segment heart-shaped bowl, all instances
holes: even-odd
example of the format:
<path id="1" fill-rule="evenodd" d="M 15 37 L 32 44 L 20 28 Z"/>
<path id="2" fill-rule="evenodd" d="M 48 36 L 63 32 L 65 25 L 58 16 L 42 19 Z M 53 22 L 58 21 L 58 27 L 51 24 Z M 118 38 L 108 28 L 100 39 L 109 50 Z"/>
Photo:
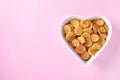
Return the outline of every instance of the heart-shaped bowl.
<path id="1" fill-rule="evenodd" d="M 60 35 L 62 39 L 65 44 L 69 49 L 71 52 L 72 50 L 73 55 L 75 55 L 77 59 L 78 59 L 86 66 L 87 66 L 92 63 L 95 59 L 102 51 L 104 49 L 108 43 L 111 37 L 112 33 L 112 28 L 111 24 L 107 18 L 102 16 L 93 16 L 87 17 L 73 16 L 69 16 L 65 18 L 62 22 L 60 26 Z M 98 50 L 94 56 L 93 56 L 87 61 L 82 60 L 80 56 L 78 56 L 74 50 L 70 45 L 65 39 L 65 37 L 63 31 L 63 26 L 68 23 L 71 19 L 79 19 L 80 20 L 84 19 L 93 20 L 98 18 L 102 18 L 105 22 L 108 27 L 108 33 L 107 38 L 105 43 L 99 51 Z"/>

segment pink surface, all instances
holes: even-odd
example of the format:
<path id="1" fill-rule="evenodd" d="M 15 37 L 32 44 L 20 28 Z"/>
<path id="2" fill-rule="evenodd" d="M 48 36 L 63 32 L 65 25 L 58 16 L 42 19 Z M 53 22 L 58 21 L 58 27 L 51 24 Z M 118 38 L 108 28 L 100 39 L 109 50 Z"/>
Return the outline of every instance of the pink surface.
<path id="1" fill-rule="evenodd" d="M 119 38 L 120 30 L 120 8 L 119 10 L 120 5 L 120 1 L 118 0 L 64 0 L 0 0 L 0 80 L 120 80 L 120 45 L 120 36 Z M 113 28 L 113 32 L 112 37 L 108 45 L 96 59 L 90 66 L 86 67 L 74 56 L 64 44 L 61 39 L 59 33 L 60 24 L 63 19 L 67 16 L 72 14 L 77 15 L 84 16 L 97 15 L 101 15 L 105 16 L 111 21 Z"/>

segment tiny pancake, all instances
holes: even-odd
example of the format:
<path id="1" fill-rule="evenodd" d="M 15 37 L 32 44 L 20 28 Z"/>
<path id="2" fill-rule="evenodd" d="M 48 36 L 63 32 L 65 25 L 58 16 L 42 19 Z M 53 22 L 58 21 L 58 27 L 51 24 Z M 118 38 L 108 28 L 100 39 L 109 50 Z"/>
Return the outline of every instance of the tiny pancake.
<path id="1" fill-rule="evenodd" d="M 66 35 L 66 40 L 69 41 L 70 41 L 75 38 L 75 33 L 73 32 L 68 32 Z"/>
<path id="2" fill-rule="evenodd" d="M 104 21 L 102 19 L 98 19 L 96 22 L 96 24 L 100 26 L 104 25 Z"/>
<path id="3" fill-rule="evenodd" d="M 72 32 L 74 28 L 72 24 L 66 24 L 71 27 L 72 30 Z"/>
<path id="4" fill-rule="evenodd" d="M 81 44 L 85 43 L 85 38 L 81 36 L 82 37 L 78 37 L 78 39 Z"/>
<path id="5" fill-rule="evenodd" d="M 98 32 L 99 28 L 99 26 L 95 24 L 93 26 L 93 30 L 96 34 Z"/>
<path id="6" fill-rule="evenodd" d="M 70 25 L 66 25 L 63 27 L 64 33 L 64 34 L 68 34 L 67 33 L 72 31 L 72 27 Z"/>
<path id="7" fill-rule="evenodd" d="M 74 32 L 76 35 L 81 35 L 82 33 L 82 28 L 78 26 L 79 27 L 75 27 Z"/>
<path id="8" fill-rule="evenodd" d="M 88 52 L 84 52 L 86 53 L 83 53 L 79 56 L 81 56 L 83 60 L 88 61 L 90 57 L 90 56 Z"/>
<path id="9" fill-rule="evenodd" d="M 86 42 L 84 44 L 85 47 L 91 47 L 93 43 L 90 38 L 86 38 Z"/>
<path id="10" fill-rule="evenodd" d="M 74 27 L 78 27 L 80 22 L 79 21 L 78 19 L 73 19 L 71 20 L 70 21 L 70 25 L 71 23 Z"/>
<path id="11" fill-rule="evenodd" d="M 101 33 L 105 33 L 106 31 L 105 27 L 100 27 L 99 30 Z"/>
<path id="12" fill-rule="evenodd" d="M 89 27 L 90 23 L 90 21 L 85 19 L 83 20 L 81 20 L 80 25 L 84 28 L 85 28 Z"/>
<path id="13" fill-rule="evenodd" d="M 79 40 L 77 39 L 73 39 L 72 42 L 73 47 L 76 47 L 80 45 Z"/>
<path id="14" fill-rule="evenodd" d="M 99 43 L 94 43 L 91 47 L 92 49 L 97 51 L 98 50 L 102 47 L 101 46 Z"/>
<path id="15" fill-rule="evenodd" d="M 88 51 L 89 55 L 94 56 L 96 52 L 97 51 L 93 50 L 90 46 L 90 48 L 88 48 Z"/>
<path id="16" fill-rule="evenodd" d="M 100 36 L 100 38 L 98 42 L 99 44 L 104 45 L 105 41 L 104 37 Z"/>
<path id="17" fill-rule="evenodd" d="M 86 51 L 86 47 L 82 45 L 78 46 L 75 48 L 75 51 L 79 54 L 81 54 L 85 52 Z"/>
<path id="18" fill-rule="evenodd" d="M 90 38 L 90 34 L 86 32 L 84 32 L 81 36 L 85 38 Z"/>
<path id="19" fill-rule="evenodd" d="M 93 42 L 97 42 L 99 39 L 99 38 L 98 34 L 91 34 L 91 39 Z"/>

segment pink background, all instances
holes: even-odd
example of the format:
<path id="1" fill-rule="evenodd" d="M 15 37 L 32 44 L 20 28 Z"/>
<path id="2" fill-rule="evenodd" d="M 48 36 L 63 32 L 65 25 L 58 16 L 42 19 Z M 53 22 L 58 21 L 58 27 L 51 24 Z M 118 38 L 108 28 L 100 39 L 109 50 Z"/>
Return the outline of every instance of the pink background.
<path id="1" fill-rule="evenodd" d="M 120 1 L 118 0 L 0 0 L 0 80 L 120 80 L 120 36 L 119 38 L 120 30 Z M 97 15 L 101 15 L 105 16 L 111 21 L 113 28 L 113 32 L 112 37 L 108 45 L 96 59 L 92 64 L 87 67 L 84 67 L 84 66 L 72 53 L 64 44 L 60 37 L 59 32 L 60 24 L 63 19 L 67 16 L 72 14 L 77 15 L 84 16 Z"/>

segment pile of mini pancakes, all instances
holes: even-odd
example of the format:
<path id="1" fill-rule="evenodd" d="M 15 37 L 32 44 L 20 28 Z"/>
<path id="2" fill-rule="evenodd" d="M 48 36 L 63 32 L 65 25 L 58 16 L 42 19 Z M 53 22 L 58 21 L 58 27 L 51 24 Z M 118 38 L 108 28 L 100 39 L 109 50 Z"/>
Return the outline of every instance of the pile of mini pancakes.
<path id="1" fill-rule="evenodd" d="M 81 20 L 77 19 L 71 19 L 68 23 L 63 26 L 63 30 L 64 36 L 67 41 L 71 46 L 77 54 L 78 55 L 85 61 L 88 61 L 91 57 L 95 55 L 98 50 L 100 50 L 100 49 L 104 44 L 106 40 L 108 33 L 108 27 L 103 19 L 99 18 L 92 20 L 85 19 Z"/>

